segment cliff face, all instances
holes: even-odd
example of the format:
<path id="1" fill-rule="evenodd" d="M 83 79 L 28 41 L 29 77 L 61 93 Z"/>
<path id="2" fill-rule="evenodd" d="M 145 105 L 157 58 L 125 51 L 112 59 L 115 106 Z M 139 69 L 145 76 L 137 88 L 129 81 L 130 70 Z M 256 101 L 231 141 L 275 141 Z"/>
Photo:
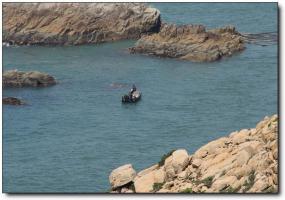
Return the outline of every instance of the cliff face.
<path id="1" fill-rule="evenodd" d="M 206 31 L 205 27 L 201 25 L 185 25 L 179 26 L 171 24 L 163 24 L 159 33 L 144 36 L 138 41 L 134 47 L 130 48 L 130 53 L 140 53 L 162 57 L 168 57 L 201 62 L 218 60 L 223 57 L 232 55 L 234 53 L 245 49 L 244 42 L 240 34 L 231 26 L 223 28 Z"/>
<path id="2" fill-rule="evenodd" d="M 112 188 L 112 192 L 123 193 L 129 192 L 148 193 L 158 192 L 165 193 L 274 193 L 278 192 L 278 117 L 275 115 L 270 117 L 265 117 L 263 121 L 259 122 L 255 128 L 249 129 L 245 129 L 231 133 L 228 137 L 223 137 L 207 144 L 199 149 L 192 155 L 188 155 L 187 151 L 183 149 L 179 149 L 164 156 L 160 162 L 136 174 L 131 165 L 126 165 L 113 171 L 110 176 L 110 181 Z"/>
<path id="3" fill-rule="evenodd" d="M 126 39 L 138 39 L 143 34 L 158 31 L 160 26 L 160 12 L 156 9 L 148 7 L 141 3 L 3 3 L 3 42 L 20 45 L 32 44 L 49 45 L 59 45 L 70 44 L 74 45 L 90 43 L 96 43 Z"/>

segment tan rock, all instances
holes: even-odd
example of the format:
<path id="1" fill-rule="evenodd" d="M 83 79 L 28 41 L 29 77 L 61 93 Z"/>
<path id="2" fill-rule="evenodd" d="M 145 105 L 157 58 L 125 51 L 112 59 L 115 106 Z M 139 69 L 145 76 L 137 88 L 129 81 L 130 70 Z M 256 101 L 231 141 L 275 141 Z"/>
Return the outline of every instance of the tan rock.
<path id="1" fill-rule="evenodd" d="M 166 177 L 164 169 L 162 168 L 159 169 L 154 172 L 154 182 L 157 183 L 163 183 L 165 180 L 165 175 Z"/>
<path id="2" fill-rule="evenodd" d="M 177 150 L 173 152 L 172 157 L 172 164 L 175 171 L 175 173 L 179 173 L 185 169 L 189 162 L 189 156 L 186 150 L 182 149 L 178 150 Z"/>
<path id="3" fill-rule="evenodd" d="M 112 171 L 109 177 L 109 179 L 112 189 L 114 189 L 118 187 L 122 186 L 133 181 L 136 175 L 136 173 L 131 164 L 127 164 L 122 166 L 121 166 Z"/>
<path id="4" fill-rule="evenodd" d="M 202 161 L 201 159 L 194 159 L 192 162 L 192 166 L 195 168 L 197 168 L 201 165 Z"/>
<path id="5" fill-rule="evenodd" d="M 211 188 L 215 191 L 219 191 L 225 188 L 234 184 L 237 180 L 238 179 L 234 176 L 224 176 L 226 177 L 222 177 L 218 179 L 213 183 Z"/>
<path id="6" fill-rule="evenodd" d="M 181 149 L 174 151 L 171 156 L 166 159 L 165 162 L 164 169 L 165 167 L 166 176 L 167 180 L 170 180 L 177 176 L 176 175 L 184 170 L 187 166 L 189 162 L 189 156 L 186 150 L 182 149 Z"/>
<path id="7" fill-rule="evenodd" d="M 234 52 L 241 51 L 245 48 L 244 46 L 244 42 L 240 34 L 236 31 L 234 27 L 228 27 L 212 30 L 207 31 L 205 27 L 201 25 L 185 25 L 163 24 L 160 29 L 159 33 L 144 36 L 138 40 L 135 46 L 129 49 L 131 53 L 140 53 L 149 54 L 162 57 L 166 57 L 175 58 L 200 62 L 209 62 L 217 60 L 225 56 L 231 56 Z"/>
<path id="8" fill-rule="evenodd" d="M 156 164 L 143 170 L 137 173 L 137 176 L 140 177 L 153 171 L 157 170 L 159 168 L 158 164 Z"/>
<path id="9" fill-rule="evenodd" d="M 259 181 L 258 179 L 250 189 L 248 192 L 250 193 L 251 192 L 260 192 L 267 188 L 268 188 L 269 184 L 268 186 L 268 180 L 266 179 L 259 179 Z"/>
<path id="10" fill-rule="evenodd" d="M 247 164 L 248 160 L 250 159 L 252 155 L 245 149 L 243 150 L 239 153 L 238 153 L 236 162 L 237 166 L 241 166 L 245 164 Z"/>
<path id="11" fill-rule="evenodd" d="M 3 36 L 3 41 L 19 45 L 33 44 L 48 45 L 57 45 L 74 44 L 72 45 L 97 43 L 127 39 L 138 39 L 143 34 L 149 32 L 156 32 L 160 25 L 160 13 L 157 9 L 148 7 L 146 4 L 138 3 L 58 3 L 45 3 L 7 3 L 3 4 L 3 29 L 5 33 Z"/>
<path id="12" fill-rule="evenodd" d="M 245 142 L 249 137 L 250 131 L 248 129 L 244 129 L 238 132 L 239 133 L 234 134 L 232 138 L 233 144 L 239 144 Z"/>
<path id="13" fill-rule="evenodd" d="M 154 172 L 153 171 L 148 173 L 142 176 L 135 179 L 134 182 L 135 189 L 137 193 L 142 193 L 151 192 L 153 189 L 153 185 L 155 182 L 154 176 Z"/>

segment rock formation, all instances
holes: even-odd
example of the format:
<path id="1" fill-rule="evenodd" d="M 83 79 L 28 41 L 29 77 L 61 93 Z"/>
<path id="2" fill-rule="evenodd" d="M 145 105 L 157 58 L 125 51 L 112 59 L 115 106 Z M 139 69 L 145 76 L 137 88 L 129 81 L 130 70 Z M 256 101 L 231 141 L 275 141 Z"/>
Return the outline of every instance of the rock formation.
<path id="1" fill-rule="evenodd" d="M 215 61 L 225 56 L 229 56 L 236 52 L 243 50 L 245 48 L 244 43 L 242 37 L 235 29 L 235 27 L 230 26 L 223 28 L 216 29 L 207 31 L 205 27 L 201 25 L 181 25 L 179 26 L 171 24 L 163 24 L 159 33 L 144 36 L 138 40 L 135 46 L 129 49 L 131 53 L 140 53 L 162 57 L 168 57 L 201 62 L 210 61 Z"/>
<path id="2" fill-rule="evenodd" d="M 160 13 L 157 9 L 149 7 L 141 3 L 3 3 L 3 42 L 7 44 L 28 45 L 26 44 L 51 45 L 62 45 L 69 44 L 74 45 L 105 42 L 126 39 L 138 39 L 141 35 L 158 31 L 160 27 Z"/>
<path id="3" fill-rule="evenodd" d="M 27 72 L 23 72 L 15 70 L 10 70 L 3 73 L 2 81 L 4 89 L 6 87 L 41 87 L 50 86 L 56 84 L 55 78 L 47 74 L 35 71 Z"/>
<path id="4" fill-rule="evenodd" d="M 160 162 L 140 172 L 133 178 L 128 178 L 120 188 L 112 192 L 119 192 L 156 193 L 154 192 L 163 193 L 278 193 L 278 118 L 276 114 L 270 117 L 265 117 L 263 121 L 259 122 L 255 128 L 249 129 L 245 129 L 231 133 L 228 137 L 223 137 L 213 141 L 203 146 L 192 155 L 188 155 L 186 150 L 180 149 L 165 155 Z M 135 174 L 133 169 L 131 175 Z"/>
<path id="5" fill-rule="evenodd" d="M 24 102 L 21 100 L 17 98 L 13 97 L 3 97 L 2 100 L 2 104 L 5 105 L 24 105 Z"/>

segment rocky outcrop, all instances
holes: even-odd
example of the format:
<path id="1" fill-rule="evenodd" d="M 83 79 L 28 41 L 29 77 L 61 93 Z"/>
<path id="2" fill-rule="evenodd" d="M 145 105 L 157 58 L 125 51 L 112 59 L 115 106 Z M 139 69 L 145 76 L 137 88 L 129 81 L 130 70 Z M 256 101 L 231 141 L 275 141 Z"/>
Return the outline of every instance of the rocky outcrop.
<path id="1" fill-rule="evenodd" d="M 26 44 L 51 45 L 62 45 L 69 44 L 74 45 L 96 43 L 126 39 L 138 39 L 141 35 L 158 31 L 160 27 L 160 13 L 157 9 L 149 7 L 141 3 L 3 3 L 3 41 L 7 44 L 28 45 Z"/>
<path id="2" fill-rule="evenodd" d="M 41 87 L 50 86 L 56 84 L 55 78 L 47 74 L 35 71 L 27 72 L 23 72 L 15 70 L 10 70 L 3 73 L 2 81 L 4 89 L 6 87 Z"/>
<path id="3" fill-rule="evenodd" d="M 228 137 L 223 137 L 213 141 L 203 146 L 192 155 L 188 155 L 186 150 L 180 149 L 163 156 L 163 160 L 157 164 L 138 173 L 134 179 L 134 186 L 118 192 L 128 191 L 142 193 L 152 193 L 156 192 L 163 193 L 278 193 L 278 119 L 277 115 L 272 116 L 264 118 L 255 128 L 249 129 L 245 129 L 231 133 Z"/>
<path id="4" fill-rule="evenodd" d="M 132 183 L 136 175 L 136 171 L 133 168 L 131 164 L 126 164 L 112 171 L 109 177 L 109 179 L 111 186 L 112 190 L 117 190 L 121 191 L 122 188 L 130 183 Z"/>
<path id="5" fill-rule="evenodd" d="M 138 40 L 135 46 L 129 49 L 131 53 L 140 53 L 162 57 L 166 57 L 175 58 L 186 60 L 202 62 L 208 61 L 215 61 L 220 59 L 225 56 L 230 56 L 234 53 L 245 49 L 244 41 L 241 35 L 232 26 L 206 31 L 205 27 L 201 25 L 183 25 L 163 24 L 159 33 L 144 36 Z"/>
<path id="6" fill-rule="evenodd" d="M 25 103 L 21 100 L 17 98 L 13 97 L 3 97 L 2 100 L 2 104 L 5 105 L 24 105 Z"/>

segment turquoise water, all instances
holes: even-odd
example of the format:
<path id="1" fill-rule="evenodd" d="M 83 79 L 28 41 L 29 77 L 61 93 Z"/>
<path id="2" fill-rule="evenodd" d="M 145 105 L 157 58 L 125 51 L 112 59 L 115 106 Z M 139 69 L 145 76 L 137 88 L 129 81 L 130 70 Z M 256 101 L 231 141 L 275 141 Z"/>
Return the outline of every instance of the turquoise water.
<path id="1" fill-rule="evenodd" d="M 202 145 L 212 140 L 226 135 L 235 130 L 253 127 L 265 116 L 277 113 L 277 45 L 263 46 L 247 45 L 247 49 L 243 52 L 214 63 L 196 63 L 171 59 L 163 59 L 139 55 L 130 55 L 127 50 L 136 41 L 124 41 L 105 44 L 68 47 L 17 47 L 3 48 L 3 70 L 16 69 L 25 71 L 38 70 L 55 76 L 59 83 L 55 86 L 46 88 L 4 89 L 3 95 L 19 97 L 25 100 L 29 105 L 20 107 L 3 106 L 3 192 L 106 192 L 109 187 L 108 177 L 112 169 L 127 163 L 132 163 L 137 172 L 159 161 L 162 155 L 173 149 L 185 147 L 191 154 Z M 215 27 L 228 23 L 238 26 L 239 31 L 254 33 L 277 31 L 277 4 L 189 4 L 158 3 L 153 5 L 160 10 L 164 21 L 183 23 L 201 23 Z M 133 82 L 143 93 L 142 100 L 135 105 L 121 105 L 121 95 L 129 90 Z M 123 87 L 112 87 L 116 84 Z"/>

